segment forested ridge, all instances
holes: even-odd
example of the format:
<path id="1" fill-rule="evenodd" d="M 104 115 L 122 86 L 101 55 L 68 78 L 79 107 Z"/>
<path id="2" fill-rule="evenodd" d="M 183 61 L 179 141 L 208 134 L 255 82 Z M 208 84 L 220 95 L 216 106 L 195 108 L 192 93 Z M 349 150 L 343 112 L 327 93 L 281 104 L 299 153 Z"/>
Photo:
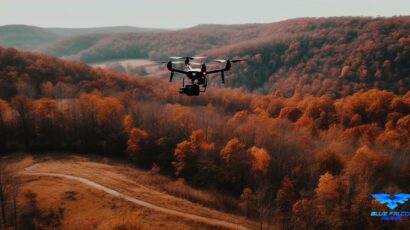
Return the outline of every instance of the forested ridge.
<path id="1" fill-rule="evenodd" d="M 264 24 L 224 25 L 200 25 L 186 29 L 171 31 L 117 33 L 109 28 L 102 28 L 100 33 L 95 29 L 86 30 L 76 29 L 85 33 L 79 36 L 66 36 L 60 37 L 51 29 L 23 26 L 5 26 L 0 28 L 4 32 L 0 37 L 0 42 L 4 47 L 19 43 L 24 49 L 24 43 L 36 51 L 67 59 L 90 63 L 131 58 L 138 58 L 156 60 L 166 60 L 169 56 L 188 55 L 209 55 L 208 62 L 213 58 L 242 57 L 249 61 L 235 66 L 227 75 L 226 86 L 266 95 L 271 94 L 289 98 L 296 94 L 318 96 L 327 95 L 336 99 L 371 89 L 385 90 L 402 95 L 409 91 L 410 79 L 410 47 L 410 20 L 408 16 L 383 18 L 359 17 L 302 18 Z M 212 85 L 221 85 L 220 81 L 213 81 Z"/>
<path id="2" fill-rule="evenodd" d="M 141 33 L 99 34 L 76 37 L 69 37 L 43 48 L 41 52 L 89 63 L 99 61 L 129 58 L 147 58 L 153 60 L 159 60 L 178 55 L 202 55 L 209 56 L 209 60 L 213 58 L 240 57 L 250 60 L 237 66 L 227 74 L 227 86 L 243 89 L 250 92 L 279 95 L 286 97 L 290 97 L 296 94 L 318 96 L 327 95 L 333 98 L 341 98 L 364 90 L 375 89 L 385 90 L 403 95 L 409 90 L 410 82 L 410 18 L 406 16 L 385 18 L 354 17 L 312 18 L 301 18 L 266 24 L 224 25 L 201 25 L 183 30 L 155 33 Z"/>
<path id="3" fill-rule="evenodd" d="M 223 209 L 233 211 L 239 209 L 242 214 L 287 229 L 362 229 L 405 228 L 407 222 L 385 222 L 370 216 L 370 210 L 387 210 L 385 206 L 371 199 L 370 193 L 397 193 L 409 191 L 410 165 L 409 157 L 410 113 L 410 95 L 408 91 L 397 93 L 375 89 L 364 90 L 336 99 L 328 95 L 310 96 L 296 93 L 290 97 L 284 97 L 279 94 L 263 96 L 244 92 L 238 89 L 222 89 L 212 88 L 200 97 L 185 97 L 178 94 L 179 85 L 156 79 L 142 78 L 100 69 L 95 69 L 80 63 L 64 61 L 52 57 L 9 49 L 0 48 L 0 147 L 3 152 L 30 151 L 80 152 L 127 157 L 140 167 L 149 169 L 154 168 L 164 174 L 184 180 L 195 187 L 217 190 L 240 198 L 240 203 Z M 399 208 L 407 211 L 409 206 L 405 204 Z"/>
<path id="4" fill-rule="evenodd" d="M 234 69 L 227 78 L 229 86 L 238 87 L 267 94 L 279 94 L 286 97 L 290 97 L 296 94 L 320 96 L 328 95 L 334 98 L 340 98 L 361 91 L 365 91 L 374 88 L 404 94 L 409 90 L 410 82 L 410 21 L 409 17 L 396 17 L 392 18 L 337 18 L 289 20 L 284 26 L 286 32 L 277 32 L 277 28 L 268 36 L 259 36 L 258 38 L 229 45 L 204 52 L 203 55 L 216 57 L 231 56 L 245 57 L 251 60 Z"/>

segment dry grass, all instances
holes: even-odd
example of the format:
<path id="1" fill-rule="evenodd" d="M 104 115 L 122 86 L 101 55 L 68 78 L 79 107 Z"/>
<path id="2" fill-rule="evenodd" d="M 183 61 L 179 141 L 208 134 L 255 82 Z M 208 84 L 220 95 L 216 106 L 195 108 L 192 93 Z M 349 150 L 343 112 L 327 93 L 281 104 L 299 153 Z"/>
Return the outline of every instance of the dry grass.
<path id="1" fill-rule="evenodd" d="M 36 172 L 51 172 L 62 173 L 82 177 L 142 200 L 167 208 L 228 221 L 236 223 L 253 228 L 256 224 L 243 217 L 235 216 L 204 207 L 198 203 L 208 206 L 218 205 L 218 198 L 213 194 L 191 188 L 182 181 L 173 181 L 163 176 L 139 170 L 123 164 L 109 162 L 100 158 L 102 163 L 82 157 L 64 157 L 56 160 L 45 156 L 35 159 L 28 157 L 22 158 L 8 165 L 15 170 L 21 170 L 37 161 L 43 162 L 32 170 Z M 112 229 L 116 227 L 126 228 L 134 225 L 144 229 L 213 229 L 217 227 L 161 213 L 137 206 L 74 181 L 56 178 L 24 176 L 24 189 L 29 189 L 39 194 L 39 204 L 45 207 L 60 208 L 64 209 L 63 229 Z M 127 221 L 125 221 L 124 216 L 132 216 Z"/>
<path id="2" fill-rule="evenodd" d="M 185 183 L 184 179 L 180 179 L 176 181 L 169 180 L 168 178 L 158 175 L 145 175 L 145 183 L 167 193 L 199 204 L 222 211 L 234 213 L 237 213 L 238 209 L 237 205 L 239 201 L 233 197 L 210 191 L 204 191 L 197 189 L 193 188 Z"/>
<path id="3" fill-rule="evenodd" d="M 44 178 L 40 177 L 36 178 L 28 177 L 24 177 L 23 182 L 22 194 L 29 189 L 38 195 L 38 201 L 39 207 L 43 210 L 60 210 L 64 213 L 61 228 L 71 230 L 92 230 L 96 229 L 107 230 L 115 229 L 119 230 L 138 229 L 214 229 L 214 226 L 205 225 L 167 215 L 134 205 L 119 199 L 114 198 L 100 191 L 95 190 L 80 183 L 57 178 Z M 66 192 L 73 192 L 74 190 L 78 197 L 74 200 L 66 200 Z"/>
<path id="4" fill-rule="evenodd" d="M 120 217 L 118 217 L 111 219 L 109 224 L 108 225 L 109 228 L 113 230 L 140 230 L 144 229 L 142 222 L 132 214 L 127 214 Z"/>

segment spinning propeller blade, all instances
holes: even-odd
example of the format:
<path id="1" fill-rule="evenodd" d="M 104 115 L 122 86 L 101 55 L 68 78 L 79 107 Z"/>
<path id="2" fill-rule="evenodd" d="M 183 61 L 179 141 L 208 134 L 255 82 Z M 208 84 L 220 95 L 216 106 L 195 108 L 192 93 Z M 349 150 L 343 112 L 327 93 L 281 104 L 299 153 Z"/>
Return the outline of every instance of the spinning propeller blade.
<path id="1" fill-rule="evenodd" d="M 245 59 L 235 59 L 230 61 L 233 63 L 245 61 L 247 60 Z"/>
<path id="2" fill-rule="evenodd" d="M 189 58 L 187 59 L 192 60 L 203 59 L 207 57 L 199 57 L 201 56 L 191 57 L 187 56 L 185 57 L 181 57 L 173 56 L 175 57 L 170 57 L 170 59 L 175 59 L 180 60 Z"/>
<path id="3" fill-rule="evenodd" d="M 231 59 L 215 59 L 211 61 L 221 63 L 227 63 L 225 62 L 230 61 L 231 63 L 242 62 L 240 61 L 245 61 L 248 59 L 235 59 L 229 60 Z"/>
<path id="4" fill-rule="evenodd" d="M 178 61 L 176 62 L 170 62 L 173 64 L 184 64 L 184 62 Z"/>
<path id="5" fill-rule="evenodd" d="M 212 60 L 212 62 L 224 63 L 228 60 L 220 59 L 214 59 L 216 60 Z"/>
<path id="6" fill-rule="evenodd" d="M 184 62 L 180 61 L 156 61 L 156 63 L 154 64 L 149 64 L 151 65 L 166 64 L 170 62 L 173 64 L 184 64 Z"/>

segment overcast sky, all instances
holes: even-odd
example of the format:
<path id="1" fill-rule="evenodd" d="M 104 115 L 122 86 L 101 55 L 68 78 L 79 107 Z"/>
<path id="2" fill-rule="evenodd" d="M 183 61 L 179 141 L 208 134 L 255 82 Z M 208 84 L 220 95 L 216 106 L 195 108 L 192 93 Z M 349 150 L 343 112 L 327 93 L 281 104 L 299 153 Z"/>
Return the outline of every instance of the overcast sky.
<path id="1" fill-rule="evenodd" d="M 26 24 L 44 27 L 92 27 L 126 25 L 144 27 L 169 28 L 180 28 L 193 26 L 199 24 L 215 23 L 222 24 L 258 23 L 278 21 L 291 18 L 302 17 L 347 16 L 379 16 L 410 15 L 410 0 L 0 0 L 0 25 L 11 24 Z"/>

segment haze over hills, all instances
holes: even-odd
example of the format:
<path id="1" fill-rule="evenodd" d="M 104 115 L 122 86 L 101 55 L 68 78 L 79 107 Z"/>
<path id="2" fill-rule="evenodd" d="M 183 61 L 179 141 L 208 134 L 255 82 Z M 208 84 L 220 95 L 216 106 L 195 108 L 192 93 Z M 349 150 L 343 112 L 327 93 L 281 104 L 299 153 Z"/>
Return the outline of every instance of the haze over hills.
<path id="1" fill-rule="evenodd" d="M 120 28 L 106 28 L 104 33 L 75 36 L 66 36 L 48 43 L 44 42 L 35 49 L 40 52 L 67 59 L 81 61 L 87 63 L 134 58 L 160 60 L 172 56 L 197 54 L 211 57 L 238 57 L 249 58 L 248 62 L 235 65 L 232 71 L 227 74 L 227 86 L 265 94 L 280 94 L 287 97 L 297 94 L 308 95 L 327 95 L 337 98 L 352 94 L 358 91 L 376 88 L 402 94 L 409 90 L 410 82 L 410 16 L 386 18 L 352 17 L 317 18 L 302 18 L 267 24 L 222 25 L 199 25 L 191 28 L 174 31 L 112 33 L 108 31 L 120 32 Z M 85 32 L 81 29 L 73 30 L 73 34 Z M 220 85 L 219 81 L 214 80 L 212 85 Z"/>
<path id="2" fill-rule="evenodd" d="M 383 1 L 275 0 L 235 1 L 140 1 L 61 0 L 57 1 L 1 0 L 0 23 L 12 25 L 0 26 L 0 230 L 75 230 L 242 229 L 279 230 L 408 229 L 410 202 L 398 204 L 393 213 L 390 206 L 374 198 L 373 194 L 390 194 L 394 197 L 410 192 L 410 14 L 410 1 L 397 0 Z M 190 66 L 171 56 L 192 56 L 206 56 L 194 59 Z M 169 60 L 175 60 L 173 67 L 193 71 L 189 73 L 177 70 L 170 76 Z M 220 70 L 230 62 L 213 59 L 246 59 L 231 62 L 230 71 Z M 206 83 L 208 88 L 197 96 L 188 96 Z M 334 15 L 369 15 L 339 17 Z"/>
<path id="3" fill-rule="evenodd" d="M 127 26 L 112 26 L 111 27 L 107 27 L 85 28 L 46 28 L 46 29 L 55 33 L 62 36 L 78 36 L 92 34 L 101 34 L 122 33 L 127 33 L 148 32 L 157 32 L 170 31 L 167 29 L 143 28 L 139 27 Z"/>
<path id="4" fill-rule="evenodd" d="M 21 25 L 8 25 L 4 26 L 0 26 L 0 46 L 7 47 L 11 47 L 23 49 L 29 49 L 36 48 L 40 46 L 52 43 L 58 40 L 60 36 L 53 32 L 43 28 L 33 26 Z"/>
<path id="5" fill-rule="evenodd" d="M 352 0 L 340 1 L 318 0 L 187 1 L 147 0 L 83 1 L 61 0 L 56 1 L 0 0 L 0 19 L 0 28 L 0 230 L 154 230 L 241 229 L 280 230 L 409 229 L 410 202 L 401 202 L 392 212 L 391 205 L 382 202 L 373 194 L 389 194 L 396 199 L 410 190 L 410 1 Z M 190 66 L 174 56 L 206 56 L 193 59 Z M 198 87 L 207 85 L 196 97 Z"/>
<path id="6" fill-rule="evenodd" d="M 151 32 L 168 31 L 164 29 L 143 28 L 128 26 L 96 27 L 98 28 L 44 28 L 27 25 L 5 25 L 0 27 L 0 46 L 6 47 L 10 47 L 29 50 L 34 50 L 38 49 L 44 45 L 48 45 L 53 43 L 68 36 L 77 36 L 95 34 L 131 33 L 146 32 Z"/>

